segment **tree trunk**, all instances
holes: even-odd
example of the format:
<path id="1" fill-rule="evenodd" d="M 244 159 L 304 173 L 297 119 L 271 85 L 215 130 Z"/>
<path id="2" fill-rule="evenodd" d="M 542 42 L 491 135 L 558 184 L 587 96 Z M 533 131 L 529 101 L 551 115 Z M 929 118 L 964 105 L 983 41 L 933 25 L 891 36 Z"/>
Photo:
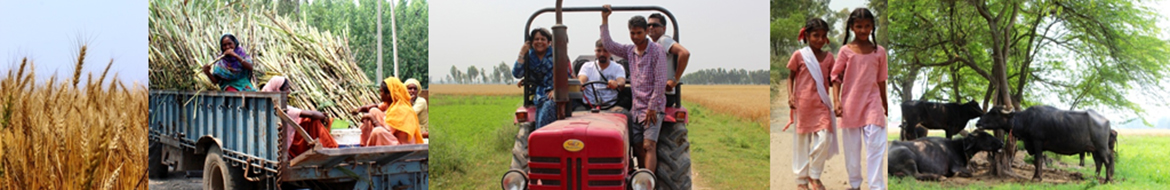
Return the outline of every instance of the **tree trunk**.
<path id="1" fill-rule="evenodd" d="M 961 103 L 964 101 L 961 95 L 960 90 L 960 83 L 963 82 L 961 75 L 960 73 L 959 75 L 959 70 L 961 69 L 961 65 L 956 64 L 951 67 L 951 72 L 952 76 L 951 80 L 952 88 L 952 102 L 957 102 Z"/>
<path id="2" fill-rule="evenodd" d="M 899 103 L 913 100 L 913 96 L 912 92 L 915 85 L 914 83 L 916 80 L 917 76 L 921 69 L 921 67 L 915 66 L 909 66 L 911 67 L 908 74 L 902 78 L 899 82 L 902 88 L 899 90 L 901 91 L 900 95 L 900 99 Z"/>
<path id="3" fill-rule="evenodd" d="M 1019 4 L 1009 3 L 1000 9 L 997 15 L 992 15 L 991 11 L 986 2 L 972 2 L 975 6 L 979 14 L 987 21 L 992 41 L 992 52 L 993 64 L 991 81 L 995 82 L 997 105 L 1003 106 L 1007 110 L 1011 110 L 1019 104 L 1012 101 L 1011 94 L 1011 90 L 1006 73 L 1008 58 L 1011 54 L 1011 35 L 1014 31 L 1014 27 L 1017 15 L 1019 11 Z M 993 171 L 996 176 L 1005 177 L 1010 177 L 1017 176 L 1013 171 L 1011 165 L 1015 153 L 1016 142 L 1015 138 L 1001 130 L 996 130 L 994 135 L 998 138 L 1005 139 L 1004 150 L 1002 154 L 996 154 L 996 158 L 992 164 Z"/>

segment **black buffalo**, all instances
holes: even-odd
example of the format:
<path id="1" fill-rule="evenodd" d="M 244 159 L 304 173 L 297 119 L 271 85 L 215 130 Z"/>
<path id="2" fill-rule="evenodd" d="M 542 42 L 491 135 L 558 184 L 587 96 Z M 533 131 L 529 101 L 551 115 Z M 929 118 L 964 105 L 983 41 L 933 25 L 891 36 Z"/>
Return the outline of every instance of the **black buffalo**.
<path id="1" fill-rule="evenodd" d="M 1096 173 L 1099 177 L 1102 163 L 1107 168 L 1106 177 L 1102 182 L 1110 182 L 1114 170 L 1113 153 L 1110 143 L 1111 131 L 1109 121 L 1099 114 L 1092 110 L 1084 111 L 1074 111 L 1062 110 L 1049 106 L 1033 106 L 1021 112 L 1010 112 L 997 106 L 980 118 L 976 125 L 981 129 L 1003 129 L 1025 143 L 1025 148 L 1029 154 L 1034 156 L 1035 173 L 1032 180 L 1041 181 L 1044 156 L 1041 152 L 1048 151 L 1065 155 L 1070 155 L 1082 153 L 1091 153 L 1097 165 Z"/>
<path id="2" fill-rule="evenodd" d="M 1117 153 L 1115 147 L 1116 142 L 1117 132 L 1116 130 L 1110 130 L 1110 138 L 1109 149 L 1113 150 L 1114 156 L 1115 159 Z M 1080 153 L 1080 161 L 1079 166 L 1083 167 L 1084 166 L 1084 162 L 1085 154 L 1087 153 Z M 1096 167 L 1100 167 L 1099 165 Z"/>
<path id="3" fill-rule="evenodd" d="M 950 139 L 939 137 L 925 137 L 910 141 L 895 141 L 891 143 L 888 154 L 889 176 L 912 176 L 920 180 L 938 180 L 943 176 L 952 177 L 957 174 L 966 177 L 972 176 L 967 167 L 968 162 L 973 155 L 980 151 L 998 151 L 1004 146 L 1003 141 L 983 131 L 978 131 L 968 134 L 959 139 Z"/>
<path id="4" fill-rule="evenodd" d="M 912 140 L 926 135 L 919 135 L 913 130 L 917 124 L 929 129 L 942 129 L 946 131 L 946 137 L 950 138 L 957 134 L 964 129 L 968 121 L 983 115 L 983 110 L 974 100 L 964 104 L 954 103 L 943 103 L 920 101 L 905 101 L 901 105 L 904 123 L 901 132 L 902 140 Z"/>

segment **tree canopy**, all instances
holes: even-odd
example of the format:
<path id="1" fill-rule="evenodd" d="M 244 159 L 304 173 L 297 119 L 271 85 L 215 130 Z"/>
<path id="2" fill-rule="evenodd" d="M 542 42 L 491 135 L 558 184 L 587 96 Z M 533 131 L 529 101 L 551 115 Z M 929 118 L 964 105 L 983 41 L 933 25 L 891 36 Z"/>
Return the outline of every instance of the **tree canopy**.
<path id="1" fill-rule="evenodd" d="M 1170 43 L 1165 39 L 1159 39 L 1160 29 L 1154 25 L 1159 16 L 1152 8 L 1139 6 L 1129 1 L 1108 0 L 1064 1 L 1033 1 L 1009 0 L 1005 1 L 898 1 L 889 11 L 892 34 L 890 65 L 892 93 L 902 101 L 917 99 L 963 101 L 970 99 L 982 99 L 986 108 L 990 101 L 1010 100 L 996 105 L 1008 105 L 1017 108 L 1022 106 L 1059 103 L 1071 109 L 1106 108 L 1132 111 L 1135 115 L 1142 112 L 1141 106 L 1124 97 L 1131 90 L 1152 90 L 1159 85 L 1159 80 L 1165 76 L 1170 60 Z M 915 84 L 923 84 L 924 93 L 919 97 L 913 97 Z M 1003 90 L 1005 97 L 1000 96 L 1001 85 Z"/>
<path id="2" fill-rule="evenodd" d="M 381 81 L 376 79 L 377 57 L 377 2 L 373 0 L 358 0 L 356 4 L 352 1 L 340 0 L 318 0 L 299 4 L 295 1 L 281 0 L 277 12 L 303 21 L 320 29 L 332 31 L 337 34 L 344 34 L 349 40 L 349 45 L 355 55 L 358 64 L 372 81 Z M 414 78 L 420 81 L 424 88 L 428 87 L 430 82 L 428 62 L 429 58 L 428 19 L 429 12 L 428 3 L 424 0 L 399 0 L 392 10 L 390 3 L 383 3 L 382 25 L 383 29 L 382 35 L 383 76 L 390 76 L 394 74 L 393 55 L 393 45 L 390 21 L 390 10 L 394 11 L 397 26 L 399 77 L 403 79 Z"/>
<path id="3" fill-rule="evenodd" d="M 924 84 L 925 92 L 917 99 L 958 101 L 971 100 L 982 97 L 984 110 L 999 105 L 1008 110 L 1022 110 L 1026 106 L 1045 104 L 1069 105 L 1068 109 L 1105 108 L 1130 111 L 1139 116 L 1144 110 L 1124 95 L 1132 90 L 1147 91 L 1160 88 L 1159 82 L 1167 73 L 1170 44 L 1164 39 L 1159 39 L 1160 29 L 1153 24 L 1160 18 L 1151 8 L 1139 6 L 1130 1 L 1120 0 L 1078 0 L 1068 1 L 1046 0 L 946 0 L 942 1 L 898 1 L 891 7 L 889 17 L 892 43 L 889 69 L 893 94 L 902 101 L 914 100 L 915 84 Z M 1015 150 L 1016 139 L 996 129 L 996 138 L 1006 138 L 1004 154 L 995 156 L 992 171 L 999 176 L 1014 176 L 1010 166 Z"/>

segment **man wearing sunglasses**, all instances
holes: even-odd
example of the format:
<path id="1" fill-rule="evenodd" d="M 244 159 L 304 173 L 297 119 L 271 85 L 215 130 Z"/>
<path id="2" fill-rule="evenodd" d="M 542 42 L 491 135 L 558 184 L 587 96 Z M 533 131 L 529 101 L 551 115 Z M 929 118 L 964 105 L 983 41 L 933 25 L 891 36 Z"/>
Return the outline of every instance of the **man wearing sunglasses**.
<path id="1" fill-rule="evenodd" d="M 689 61 L 690 53 L 685 47 L 680 44 L 675 42 L 671 36 L 665 35 L 666 29 L 666 19 L 661 13 L 655 13 L 648 16 L 647 22 L 648 26 L 648 35 L 665 50 L 667 60 L 668 70 L 667 92 L 668 106 L 679 102 L 677 92 L 674 88 L 678 83 Z"/>

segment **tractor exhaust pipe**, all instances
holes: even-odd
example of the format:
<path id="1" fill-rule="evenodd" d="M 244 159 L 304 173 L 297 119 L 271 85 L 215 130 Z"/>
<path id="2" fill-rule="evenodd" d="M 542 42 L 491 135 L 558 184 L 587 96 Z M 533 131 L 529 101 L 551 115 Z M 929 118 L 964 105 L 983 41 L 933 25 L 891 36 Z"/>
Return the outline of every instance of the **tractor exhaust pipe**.
<path id="1" fill-rule="evenodd" d="M 556 5 L 556 25 L 552 26 L 553 33 L 554 51 L 554 71 L 553 75 L 554 79 L 554 100 L 556 104 L 557 115 L 558 119 L 564 119 L 566 114 L 564 111 L 566 106 L 569 101 L 568 92 L 568 75 L 567 77 L 569 60 L 567 54 L 567 26 L 562 24 L 562 4 L 563 0 L 557 0 Z"/>

